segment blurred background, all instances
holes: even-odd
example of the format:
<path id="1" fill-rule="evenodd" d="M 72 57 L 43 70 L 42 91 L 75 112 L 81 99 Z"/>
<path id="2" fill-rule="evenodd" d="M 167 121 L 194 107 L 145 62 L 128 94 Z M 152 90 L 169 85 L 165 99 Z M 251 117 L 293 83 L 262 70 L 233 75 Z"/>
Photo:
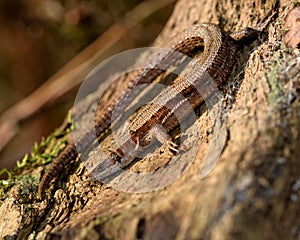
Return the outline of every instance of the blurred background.
<path id="1" fill-rule="evenodd" d="M 79 84 L 73 84 L 67 70 L 75 68 L 76 64 L 88 60 L 91 56 L 91 52 L 97 52 L 101 50 L 103 42 L 108 43 L 117 39 L 116 43 L 104 51 L 103 56 L 107 57 L 121 51 L 137 47 L 149 46 L 163 28 L 174 7 L 175 1 L 169 0 L 152 1 L 122 0 L 91 0 L 87 1 L 73 0 L 1 0 L 0 5 L 0 122 L 0 153 L 0 168 L 13 168 L 17 160 L 21 160 L 25 153 L 29 154 L 34 142 L 39 142 L 42 136 L 46 136 L 61 124 L 69 109 L 72 105 Z M 45 90 L 40 91 L 39 98 L 30 98 L 30 104 L 19 106 L 19 111 L 14 108 L 47 81 L 56 81 L 57 92 L 61 85 L 64 90 L 62 94 L 50 97 L 53 92 Z M 34 101 L 40 101 L 49 98 L 43 106 L 35 107 Z M 59 70 L 73 58 L 77 58 L 66 69 Z M 29 107 L 31 114 L 19 114 L 21 108 L 25 113 Z M 58 80 L 56 75 L 65 77 Z M 7 123 L 13 126 L 6 128 Z M 69 78 L 69 82 L 62 82 Z M 90 47 L 90 51 L 85 50 Z"/>

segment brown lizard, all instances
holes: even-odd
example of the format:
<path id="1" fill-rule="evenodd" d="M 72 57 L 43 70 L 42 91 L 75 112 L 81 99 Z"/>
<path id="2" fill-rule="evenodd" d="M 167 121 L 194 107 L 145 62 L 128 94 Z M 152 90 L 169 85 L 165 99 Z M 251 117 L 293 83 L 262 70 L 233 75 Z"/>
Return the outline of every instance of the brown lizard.
<path id="1" fill-rule="evenodd" d="M 115 97 L 112 103 L 107 106 L 101 116 L 97 121 L 94 127 L 96 131 L 97 137 L 107 129 L 111 122 L 112 113 L 121 111 L 123 109 L 116 109 L 117 104 L 122 100 L 125 104 L 121 105 L 125 108 L 127 103 L 124 100 L 132 90 L 136 86 L 143 83 L 150 83 L 158 76 L 169 66 L 178 64 L 181 59 L 177 59 L 174 56 L 174 52 L 180 52 L 187 55 L 191 53 L 196 48 L 203 46 L 203 39 L 201 33 L 194 28 L 189 28 L 172 41 L 170 49 L 167 53 L 154 59 L 148 66 L 153 66 L 146 69 L 141 69 L 138 74 L 128 76 L 133 78 L 129 79 L 127 87 L 119 95 Z M 48 188 L 50 181 L 61 172 L 65 164 L 68 164 L 72 159 L 76 158 L 78 154 L 74 143 L 70 143 L 62 153 L 52 162 L 50 167 L 43 176 L 39 185 L 38 192 L 39 198 L 43 199 L 44 195 L 44 191 Z M 87 131 L 79 141 L 78 146 L 82 149 L 86 148 L 95 140 L 91 133 L 93 131 Z"/>
<path id="2" fill-rule="evenodd" d="M 167 143 L 170 150 L 177 152 L 177 145 L 173 143 L 169 133 L 173 131 L 189 115 L 191 111 L 199 106 L 224 82 L 231 71 L 235 61 L 236 52 L 242 47 L 244 43 L 257 37 L 259 30 L 248 28 L 242 31 L 229 34 L 222 33 L 217 25 L 207 23 L 192 26 L 194 28 L 201 29 L 204 45 L 204 50 L 201 55 L 196 57 L 187 67 L 184 73 L 177 78 L 170 86 L 165 89 L 147 105 L 143 108 L 131 119 L 127 128 L 128 134 L 115 134 L 118 139 L 118 146 L 115 150 L 111 151 L 110 155 L 105 159 L 100 160 L 98 165 L 91 172 L 93 178 L 102 181 L 109 179 L 119 173 L 121 169 L 125 168 L 133 162 L 136 156 L 142 156 L 141 152 L 146 149 L 142 147 L 149 145 L 154 138 L 163 144 Z"/>
<path id="3" fill-rule="evenodd" d="M 257 36 L 258 31 L 254 29 L 248 28 L 240 32 L 230 34 L 226 34 L 220 31 L 219 27 L 213 24 L 197 24 L 190 27 L 181 34 L 175 38 L 176 43 L 172 45 L 168 53 L 155 59 L 149 68 L 141 70 L 137 76 L 130 80 L 128 86 L 122 92 L 105 110 L 104 114 L 97 121 L 95 125 L 96 135 L 98 136 L 108 128 L 111 122 L 112 111 L 121 111 L 115 108 L 120 101 L 127 97 L 134 87 L 142 83 L 150 83 L 166 69 L 166 67 L 176 65 L 181 60 L 174 57 L 173 52 L 180 52 L 184 54 L 190 54 L 195 48 L 204 47 L 204 50 L 200 58 L 195 60 L 197 64 L 189 69 L 184 76 L 178 78 L 174 83 L 155 98 L 151 103 L 141 110 L 131 122 L 129 126 L 129 138 L 125 138 L 119 147 L 114 151 L 112 151 L 109 157 L 101 162 L 92 173 L 97 173 L 102 172 L 101 177 L 106 177 L 116 172 L 120 167 L 123 168 L 127 166 L 134 160 L 131 156 L 138 152 L 140 147 L 148 144 L 147 140 L 149 135 L 155 136 L 162 143 L 168 142 L 170 147 L 174 149 L 175 145 L 170 140 L 169 133 L 178 126 L 179 121 L 175 116 L 175 111 L 181 111 L 181 115 L 184 119 L 188 114 L 184 107 L 187 102 L 194 108 L 198 106 L 211 94 L 212 90 L 206 82 L 208 76 L 212 78 L 216 86 L 220 86 L 226 79 L 229 74 L 234 63 L 234 58 L 238 49 L 247 41 L 252 39 Z M 50 167 L 43 176 L 40 183 L 38 191 L 39 198 L 43 200 L 45 190 L 49 188 L 50 181 L 60 173 L 66 164 L 78 156 L 74 143 L 68 145 L 64 151 L 53 161 Z M 76 145 L 83 149 L 87 148 L 94 140 L 88 130 Z M 182 96 L 187 100 L 181 101 L 179 96 Z M 197 89 L 201 87 L 201 95 Z M 122 107 L 129 105 L 125 102 Z"/>

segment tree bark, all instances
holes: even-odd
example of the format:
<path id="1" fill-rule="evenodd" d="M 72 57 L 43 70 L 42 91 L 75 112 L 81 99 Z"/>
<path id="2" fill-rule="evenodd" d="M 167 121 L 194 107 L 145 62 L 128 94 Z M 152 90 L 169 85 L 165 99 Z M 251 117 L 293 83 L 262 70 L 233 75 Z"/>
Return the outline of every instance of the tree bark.
<path id="1" fill-rule="evenodd" d="M 0 210 L 2 230 L 1 237 L 9 239 L 42 239 L 46 238 L 81 239 L 298 239 L 300 235 L 300 219 L 298 215 L 300 211 L 300 172 L 299 149 L 300 139 L 299 56 L 299 49 L 287 49 L 283 42 L 284 22 L 285 16 L 293 7 L 293 1 L 254 1 L 180 0 L 177 4 L 171 17 L 160 35 L 155 42 L 154 46 L 164 46 L 174 34 L 195 23 L 206 22 L 216 23 L 225 31 L 235 31 L 248 27 L 254 27 L 278 6 L 278 13 L 260 38 L 238 54 L 236 64 L 221 94 L 222 98 L 218 106 L 227 114 L 221 127 L 212 121 L 210 110 L 204 111 L 193 126 L 200 132 L 200 138 L 195 138 L 192 134 L 188 135 L 189 141 L 195 141 L 199 149 L 188 167 L 177 180 L 159 190 L 142 193 L 121 192 L 98 182 L 90 182 L 82 164 L 65 167 L 71 172 L 64 173 L 53 191 L 54 195 L 50 201 L 37 202 L 27 197 L 31 194 L 20 194 L 20 189 L 32 187 L 32 194 L 36 194 L 37 182 L 12 188 L 3 202 Z M 141 169 L 147 171 L 165 167 L 161 162 L 167 165 L 168 161 L 160 151 L 156 151 L 155 155 L 132 166 L 131 170 Z M 210 149 L 216 138 L 224 142 L 214 148 L 222 152 L 213 168 L 205 177 L 201 178 L 201 169 L 209 158 Z M 41 167 L 33 172 L 39 175 Z M 217 135 L 221 128 L 223 136 Z M 182 161 L 189 160 L 187 155 Z M 90 98 L 85 104 L 91 104 Z"/>

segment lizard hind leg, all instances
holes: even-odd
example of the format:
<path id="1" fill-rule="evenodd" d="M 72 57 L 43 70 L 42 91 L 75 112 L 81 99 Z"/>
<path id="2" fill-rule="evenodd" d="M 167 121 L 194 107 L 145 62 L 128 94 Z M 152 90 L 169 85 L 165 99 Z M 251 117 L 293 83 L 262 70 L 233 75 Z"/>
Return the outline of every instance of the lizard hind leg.
<path id="1" fill-rule="evenodd" d="M 168 140 L 167 143 L 168 148 L 172 154 L 172 152 L 175 152 L 177 154 L 179 151 L 179 146 L 177 144 L 170 140 Z"/>
<path id="2" fill-rule="evenodd" d="M 155 137 L 160 143 L 165 144 L 166 144 L 169 150 L 169 154 L 173 157 L 175 152 L 175 156 L 179 151 L 179 146 L 175 143 L 172 140 L 170 136 L 167 132 L 165 128 L 161 125 L 157 125 L 159 124 L 155 125 L 154 125 L 149 132 L 150 135 L 155 136 Z"/>

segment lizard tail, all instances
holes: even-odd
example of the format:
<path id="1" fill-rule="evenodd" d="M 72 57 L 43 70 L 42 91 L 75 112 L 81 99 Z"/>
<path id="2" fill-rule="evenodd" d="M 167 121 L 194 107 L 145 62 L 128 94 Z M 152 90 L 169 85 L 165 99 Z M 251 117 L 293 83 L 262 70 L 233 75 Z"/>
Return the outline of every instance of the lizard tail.
<path id="1" fill-rule="evenodd" d="M 40 182 L 38 190 L 38 195 L 40 200 L 44 200 L 45 191 L 49 188 L 49 184 L 53 178 L 57 176 L 62 170 L 63 169 L 65 164 L 66 164 L 77 157 L 78 153 L 77 154 L 76 148 L 74 144 L 71 144 L 51 163 L 50 167 L 47 171 L 43 176 Z"/>

